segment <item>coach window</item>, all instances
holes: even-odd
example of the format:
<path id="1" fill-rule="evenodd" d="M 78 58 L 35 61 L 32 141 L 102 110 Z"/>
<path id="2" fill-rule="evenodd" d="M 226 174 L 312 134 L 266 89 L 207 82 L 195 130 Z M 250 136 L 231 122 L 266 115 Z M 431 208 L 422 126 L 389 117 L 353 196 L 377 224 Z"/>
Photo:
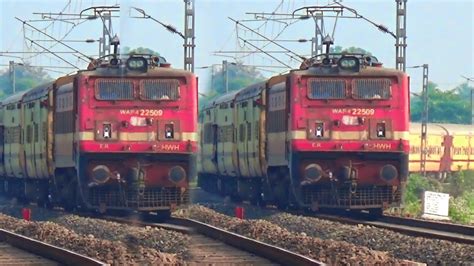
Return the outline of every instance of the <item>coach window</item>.
<path id="1" fill-rule="evenodd" d="M 259 125 L 258 121 L 256 122 L 255 123 L 255 128 L 254 126 L 255 130 L 255 134 L 257 141 L 259 138 Z"/>
<path id="2" fill-rule="evenodd" d="M 239 138 L 240 142 L 244 142 L 245 140 L 244 124 L 240 124 L 239 129 Z"/>
<path id="3" fill-rule="evenodd" d="M 39 138 L 39 131 L 38 124 L 35 123 L 34 126 L 34 142 L 38 142 Z"/>
<path id="4" fill-rule="evenodd" d="M 46 143 L 47 139 L 47 132 L 48 134 L 47 129 L 47 122 L 43 122 L 42 132 L 43 136 L 43 141 L 45 141 Z"/>
<path id="5" fill-rule="evenodd" d="M 248 123 L 247 126 L 247 141 L 251 141 L 251 123 Z"/>
<path id="6" fill-rule="evenodd" d="M 29 125 L 27 126 L 26 139 L 26 143 L 31 143 L 32 141 L 32 130 L 31 125 Z"/>

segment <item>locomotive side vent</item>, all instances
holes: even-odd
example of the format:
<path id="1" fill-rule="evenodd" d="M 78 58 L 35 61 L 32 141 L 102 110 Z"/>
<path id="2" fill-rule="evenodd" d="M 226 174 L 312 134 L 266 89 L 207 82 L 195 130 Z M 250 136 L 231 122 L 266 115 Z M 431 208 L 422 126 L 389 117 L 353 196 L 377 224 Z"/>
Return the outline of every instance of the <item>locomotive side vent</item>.
<path id="1" fill-rule="evenodd" d="M 96 98 L 99 100 L 134 100 L 134 95 L 133 84 L 131 80 L 117 80 L 99 79 L 96 83 Z"/>
<path id="2" fill-rule="evenodd" d="M 317 79 L 313 78 L 308 80 L 308 99 L 342 99 L 346 98 L 346 88 L 344 80 L 324 79 Z"/>
<path id="3" fill-rule="evenodd" d="M 141 82 L 140 95 L 141 99 L 146 100 L 176 100 L 180 97 L 179 85 L 179 81 L 174 79 L 169 79 L 167 80 L 145 80 Z"/>
<path id="4" fill-rule="evenodd" d="M 391 95 L 391 83 L 390 79 L 356 79 L 352 81 L 353 95 L 354 99 L 369 99 L 373 100 L 382 99 L 389 99 Z"/>

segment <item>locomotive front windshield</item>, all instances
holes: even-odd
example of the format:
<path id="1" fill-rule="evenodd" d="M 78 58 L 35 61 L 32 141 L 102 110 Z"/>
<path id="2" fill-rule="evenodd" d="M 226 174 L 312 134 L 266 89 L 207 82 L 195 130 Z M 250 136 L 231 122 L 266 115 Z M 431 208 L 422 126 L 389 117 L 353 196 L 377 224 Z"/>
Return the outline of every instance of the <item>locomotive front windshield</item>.
<path id="1" fill-rule="evenodd" d="M 141 81 L 140 86 L 140 98 L 143 100 L 177 100 L 179 97 L 179 81 L 174 79 L 169 80 L 147 80 Z"/>
<path id="2" fill-rule="evenodd" d="M 97 79 L 95 87 L 95 96 L 97 100 L 110 101 L 128 101 L 133 100 L 156 101 L 174 101 L 179 99 L 180 95 L 180 82 L 176 79 L 150 79 L 137 81 L 129 79 Z"/>
<path id="3" fill-rule="evenodd" d="M 379 79 L 356 79 L 352 81 L 352 94 L 353 98 L 358 99 L 389 99 L 391 95 L 391 83 L 390 79 L 383 79 L 377 78 Z"/>
<path id="4" fill-rule="evenodd" d="M 323 79 L 319 79 L 313 78 L 308 80 L 308 98 L 316 100 L 319 99 L 342 99 L 346 98 L 346 87 L 345 80 Z"/>
<path id="5" fill-rule="evenodd" d="M 307 86 L 308 89 L 307 94 L 309 99 L 314 100 L 335 100 L 352 98 L 358 100 L 386 100 L 391 98 L 392 90 L 392 84 L 390 79 L 386 78 L 362 78 L 350 80 L 340 79 L 309 78 Z"/>
<path id="6" fill-rule="evenodd" d="M 96 98 L 99 100 L 134 100 L 134 94 L 133 83 L 131 80 L 111 79 L 99 79 L 96 84 Z"/>

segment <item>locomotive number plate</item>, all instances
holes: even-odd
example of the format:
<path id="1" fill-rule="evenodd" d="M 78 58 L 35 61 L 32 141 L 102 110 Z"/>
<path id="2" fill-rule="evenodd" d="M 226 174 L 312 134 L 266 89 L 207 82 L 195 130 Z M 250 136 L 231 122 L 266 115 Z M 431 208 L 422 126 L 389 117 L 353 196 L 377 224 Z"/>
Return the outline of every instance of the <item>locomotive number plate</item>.
<path id="1" fill-rule="evenodd" d="M 139 111 L 139 115 L 142 116 L 162 116 L 163 114 L 163 110 L 155 109 L 140 109 Z"/>
<path id="2" fill-rule="evenodd" d="M 375 115 L 375 109 L 369 108 L 335 108 L 337 109 L 332 109 L 332 113 L 335 114 L 347 114 L 359 116 L 370 116 Z"/>
<path id="3" fill-rule="evenodd" d="M 163 114 L 163 110 L 159 109 L 121 109 L 120 112 L 120 114 L 125 115 L 129 115 L 148 116 L 162 116 Z"/>
<path id="4" fill-rule="evenodd" d="M 362 115 L 367 116 L 374 115 L 375 113 L 375 109 L 371 109 L 357 108 L 352 108 L 351 113 L 353 115 Z"/>

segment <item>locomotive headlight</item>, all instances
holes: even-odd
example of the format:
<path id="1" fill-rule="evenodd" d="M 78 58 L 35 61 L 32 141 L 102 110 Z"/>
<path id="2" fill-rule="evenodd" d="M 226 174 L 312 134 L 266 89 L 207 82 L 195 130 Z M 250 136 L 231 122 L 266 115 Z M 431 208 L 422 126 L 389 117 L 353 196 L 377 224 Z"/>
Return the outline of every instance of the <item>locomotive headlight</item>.
<path id="1" fill-rule="evenodd" d="M 359 72 L 360 70 L 360 62 L 358 58 L 353 56 L 344 56 L 340 58 L 338 62 L 338 67 L 342 70 L 355 72 Z"/>
<path id="2" fill-rule="evenodd" d="M 127 61 L 126 63 L 127 69 L 133 71 L 137 71 L 146 72 L 148 68 L 148 64 L 147 60 L 143 57 L 130 57 Z"/>
<path id="3" fill-rule="evenodd" d="M 304 174 L 305 178 L 311 180 L 312 182 L 316 182 L 320 180 L 323 172 L 321 166 L 317 164 L 310 164 L 304 168 Z"/>
<path id="4" fill-rule="evenodd" d="M 109 168 L 107 166 L 103 165 L 98 165 L 92 169 L 92 177 L 95 182 L 99 184 L 103 184 L 107 182 L 111 177 L 111 173 Z"/>
<path id="5" fill-rule="evenodd" d="M 171 168 L 168 173 L 168 177 L 172 182 L 177 183 L 178 183 L 184 179 L 185 179 L 186 175 L 186 172 L 184 168 L 180 166 L 175 166 Z"/>
<path id="6" fill-rule="evenodd" d="M 385 123 L 377 123 L 376 128 L 376 134 L 378 138 L 384 138 L 386 135 Z"/>
<path id="7" fill-rule="evenodd" d="M 165 138 L 168 139 L 173 139 L 174 137 L 174 125 L 172 124 L 166 124 L 165 127 Z"/>
<path id="8" fill-rule="evenodd" d="M 324 136 L 324 123 L 316 123 L 315 128 L 315 136 L 318 138 L 323 138 Z"/>
<path id="9" fill-rule="evenodd" d="M 395 166 L 391 165 L 392 164 L 387 164 L 382 167 L 380 171 L 380 178 L 387 182 L 389 182 L 396 178 L 398 175 L 398 171 Z"/>

